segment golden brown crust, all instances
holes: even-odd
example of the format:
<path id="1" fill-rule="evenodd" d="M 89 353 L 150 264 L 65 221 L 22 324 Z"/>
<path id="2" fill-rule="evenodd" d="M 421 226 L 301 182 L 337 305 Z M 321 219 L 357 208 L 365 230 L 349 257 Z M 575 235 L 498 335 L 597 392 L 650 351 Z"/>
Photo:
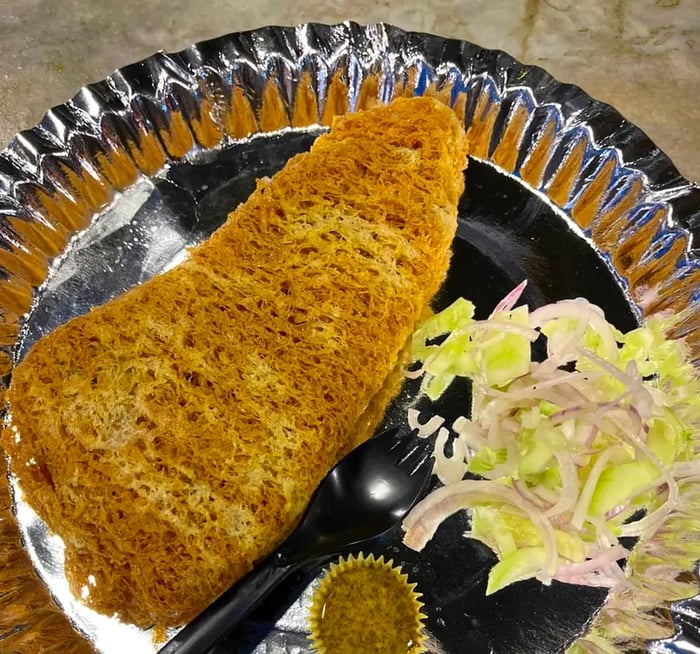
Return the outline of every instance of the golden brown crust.
<path id="1" fill-rule="evenodd" d="M 39 581 L 21 543 L 19 532 L 12 513 L 12 506 L 8 484 L 4 483 L 0 485 L 0 587 L 2 595 L 0 599 L 0 651 L 15 654 L 94 654 L 94 649 L 75 632 L 63 613 L 50 599 L 44 585 Z"/>
<path id="2" fill-rule="evenodd" d="M 384 382 L 422 311 L 439 286 L 447 269 L 466 152 L 465 133 L 450 110 L 432 99 L 417 98 L 339 118 L 330 133 L 318 138 L 310 152 L 293 158 L 271 181 L 259 183 L 256 191 L 207 242 L 194 249 L 186 262 L 63 326 L 38 342 L 15 370 L 9 394 L 13 426 L 2 437 L 27 498 L 66 543 L 67 575 L 76 593 L 94 575 L 89 601 L 95 608 L 143 626 L 177 624 L 192 617 L 284 538 L 323 475 L 354 443 L 353 426 Z"/>

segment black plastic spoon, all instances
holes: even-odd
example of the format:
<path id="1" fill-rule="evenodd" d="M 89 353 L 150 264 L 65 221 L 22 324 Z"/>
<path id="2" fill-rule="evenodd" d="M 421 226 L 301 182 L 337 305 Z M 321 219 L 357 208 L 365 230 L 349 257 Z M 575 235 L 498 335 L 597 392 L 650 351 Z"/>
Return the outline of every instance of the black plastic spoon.
<path id="1" fill-rule="evenodd" d="M 348 548 L 372 540 L 394 527 L 408 512 L 425 490 L 431 472 L 429 443 L 393 428 L 360 445 L 338 463 L 319 485 L 299 525 L 278 550 L 260 563 L 246 576 L 225 592 L 160 650 L 158 654 L 203 654 L 234 628 L 289 575 L 309 563 L 327 558 Z"/>

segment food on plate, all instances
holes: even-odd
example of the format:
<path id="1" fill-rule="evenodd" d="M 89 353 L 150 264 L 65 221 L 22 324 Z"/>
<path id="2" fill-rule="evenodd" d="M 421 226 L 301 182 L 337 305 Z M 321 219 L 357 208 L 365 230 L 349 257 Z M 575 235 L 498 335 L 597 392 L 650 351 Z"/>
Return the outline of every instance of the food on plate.
<path id="1" fill-rule="evenodd" d="M 24 496 L 66 546 L 66 573 L 74 594 L 96 609 L 141 626 L 178 624 L 191 618 L 285 539 L 317 484 L 337 460 L 359 442 L 357 426 L 446 274 L 466 162 L 466 137 L 452 110 L 430 98 L 411 98 L 336 119 L 331 132 L 318 138 L 309 152 L 295 157 L 273 179 L 260 181 L 255 192 L 208 241 L 193 249 L 183 263 L 59 328 L 36 343 L 15 369 L 8 394 L 11 418 L 2 438 Z"/>
<path id="2" fill-rule="evenodd" d="M 488 545 L 499 558 L 489 575 L 487 594 L 525 578 L 608 587 L 623 586 L 627 580 L 621 563 L 629 556 L 629 539 L 649 540 L 670 515 L 679 512 L 681 490 L 700 475 L 696 434 L 700 423 L 700 381 L 682 341 L 665 337 L 675 320 L 671 317 L 650 316 L 644 325 L 625 334 L 618 331 L 606 319 L 601 309 L 584 299 L 563 300 L 530 311 L 526 305 L 516 306 L 524 283 L 502 301 L 486 321 L 473 319 L 474 305 L 462 298 L 424 323 L 413 336 L 414 359 L 421 361 L 422 387 L 431 398 L 440 396 L 456 376 L 468 377 L 472 383 L 471 418 L 458 418 L 451 427 L 455 433 L 450 456 L 444 453 L 450 430 L 440 426 L 436 443 L 435 472 L 445 484 L 420 502 L 404 520 L 405 544 L 420 551 L 448 516 L 467 507 L 471 512 L 470 536 Z M 546 340 L 546 357 L 531 358 L 533 342 Z"/>
<path id="3" fill-rule="evenodd" d="M 416 584 L 409 583 L 408 577 L 398 566 L 394 567 L 393 562 L 360 553 L 332 564 L 325 574 L 314 594 L 310 611 L 310 638 L 316 654 L 357 654 L 361 652 L 374 652 L 378 654 L 419 654 L 425 652 L 421 596 L 416 591 Z"/>

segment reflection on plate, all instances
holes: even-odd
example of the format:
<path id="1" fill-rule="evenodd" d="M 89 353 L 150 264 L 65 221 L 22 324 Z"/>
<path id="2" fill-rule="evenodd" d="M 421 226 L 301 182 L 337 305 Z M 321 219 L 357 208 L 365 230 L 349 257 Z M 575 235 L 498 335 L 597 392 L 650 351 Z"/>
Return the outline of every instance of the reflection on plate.
<path id="1" fill-rule="evenodd" d="M 580 294 L 601 305 L 619 328 L 629 328 L 641 317 L 663 310 L 677 310 L 698 301 L 700 270 L 691 247 L 692 231 L 700 221 L 700 190 L 685 180 L 647 137 L 608 106 L 595 101 L 576 87 L 560 84 L 540 69 L 521 65 L 507 55 L 459 41 L 406 32 L 392 26 L 343 24 L 261 29 L 204 42 L 173 55 L 160 54 L 120 70 L 106 80 L 82 89 L 71 101 L 50 111 L 38 127 L 18 135 L 0 157 L 0 364 L 7 384 L 13 363 L 41 334 L 176 263 L 186 247 L 205 238 L 252 189 L 255 178 L 276 172 L 292 154 L 305 150 L 336 114 L 358 110 L 399 95 L 434 94 L 453 105 L 466 122 L 472 153 L 450 275 L 435 303 L 440 307 L 460 295 L 471 298 L 484 313 L 523 277 L 530 279 L 527 301 L 534 305 Z M 587 644 L 625 622 L 611 610 L 601 611 L 605 590 L 524 582 L 484 599 L 485 576 L 493 560 L 489 551 L 462 537 L 466 516 L 454 516 L 421 555 L 402 548 L 398 531 L 374 548 L 410 572 L 424 596 L 428 630 L 434 652 L 537 652 L 562 650 L 593 622 Z M 17 651 L 36 651 L 41 638 L 65 651 L 82 651 L 49 604 L 21 556 L 15 530 L 4 522 L 1 553 L 17 563 L 7 575 L 13 591 L 0 598 L 0 632 Z M 308 652 L 305 635 L 309 585 L 318 571 L 309 569 L 279 590 L 218 652 Z M 64 593 L 60 548 L 21 502 L 17 503 L 21 529 L 37 569 L 74 623 L 104 651 L 124 651 L 126 637 L 132 638 L 131 652 L 153 651 L 148 634 L 118 632 L 97 623 Z M 656 606 L 654 575 L 662 573 L 640 557 L 639 605 Z M 700 360 L 700 314 L 694 314 L 678 327 Z M 673 613 L 690 635 L 697 634 L 695 603 L 677 603 Z M 398 421 L 416 388 L 408 383 L 384 419 L 387 425 Z M 438 410 L 448 417 L 464 410 L 464 397 L 450 392 Z M 662 611 L 646 620 L 649 637 L 667 637 Z M 653 652 L 678 651 L 686 635 L 650 645 Z M 678 598 L 692 594 L 694 575 L 687 569 Z"/>

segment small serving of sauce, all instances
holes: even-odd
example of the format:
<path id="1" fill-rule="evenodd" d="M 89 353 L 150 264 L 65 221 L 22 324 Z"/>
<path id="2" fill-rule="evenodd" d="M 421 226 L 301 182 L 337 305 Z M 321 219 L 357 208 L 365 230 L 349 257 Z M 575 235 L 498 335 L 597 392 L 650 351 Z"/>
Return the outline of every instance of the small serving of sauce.
<path id="1" fill-rule="evenodd" d="M 366 558 L 361 554 L 356 558 L 352 556 L 346 561 L 341 558 L 338 564 L 333 564 L 317 590 L 313 599 L 311 623 L 311 637 L 315 651 L 322 654 L 419 654 L 424 651 L 423 643 L 421 604 L 415 590 L 415 584 L 409 584 L 407 577 L 398 567 L 394 568 L 391 561 L 385 563 L 382 556 L 376 561 L 372 555 Z"/>

